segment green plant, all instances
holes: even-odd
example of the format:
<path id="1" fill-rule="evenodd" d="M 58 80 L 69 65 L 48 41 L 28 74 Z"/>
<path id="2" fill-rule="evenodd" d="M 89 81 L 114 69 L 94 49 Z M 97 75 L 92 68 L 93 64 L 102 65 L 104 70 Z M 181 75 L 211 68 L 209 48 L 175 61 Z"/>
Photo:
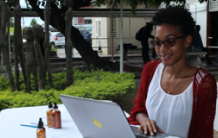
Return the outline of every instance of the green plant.
<path id="1" fill-rule="evenodd" d="M 36 19 L 34 18 L 33 18 L 30 23 L 30 26 L 36 25 L 37 23 Z"/>
<path id="2" fill-rule="evenodd" d="M 51 51 L 57 51 L 57 48 L 53 47 L 51 47 Z"/>
<path id="3" fill-rule="evenodd" d="M 54 88 L 49 90 L 48 77 L 46 79 L 47 84 L 46 89 L 37 92 L 33 91 L 29 94 L 24 92 L 25 87 L 24 82 L 22 75 L 21 74 L 19 80 L 22 91 L 18 92 L 19 91 L 11 92 L 10 83 L 8 79 L 4 79 L 3 74 L 0 78 L 0 110 L 7 108 L 18 107 L 34 106 L 41 105 L 46 105 L 49 101 L 54 102 L 61 103 L 59 96 L 61 94 L 70 95 L 74 96 L 94 99 L 103 100 L 105 99 L 112 100 L 127 93 L 131 89 L 135 87 L 134 74 L 124 72 L 123 74 L 117 73 L 106 72 L 102 70 L 100 70 L 88 72 L 89 71 L 82 72 L 77 69 L 74 69 L 74 77 L 75 81 L 73 85 L 70 86 L 65 89 L 66 73 L 62 72 L 54 74 L 52 74 L 53 78 Z M 31 86 L 34 90 L 34 85 L 33 76 L 31 76 Z"/>

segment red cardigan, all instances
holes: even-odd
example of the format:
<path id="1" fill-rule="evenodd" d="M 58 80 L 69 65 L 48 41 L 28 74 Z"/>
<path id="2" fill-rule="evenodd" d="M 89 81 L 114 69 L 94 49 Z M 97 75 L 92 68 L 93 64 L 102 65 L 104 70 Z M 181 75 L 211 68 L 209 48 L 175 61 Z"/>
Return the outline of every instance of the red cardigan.
<path id="1" fill-rule="evenodd" d="M 188 138 L 213 138 L 213 127 L 215 112 L 216 106 L 217 90 L 217 86 L 216 81 L 213 76 L 209 72 L 199 67 L 194 77 L 193 84 L 193 105 L 191 122 L 188 135 Z M 131 110 L 131 113 L 129 118 L 128 119 L 129 123 L 135 125 L 139 125 L 139 124 L 135 119 L 136 114 L 140 112 L 143 112 L 147 114 L 147 111 L 145 105 L 145 101 L 147 97 L 147 93 L 149 85 L 157 66 L 158 66 L 161 61 L 159 60 L 153 60 L 149 62 L 145 65 L 145 66 L 142 73 L 140 86 L 135 100 L 134 101 L 134 106 Z"/>

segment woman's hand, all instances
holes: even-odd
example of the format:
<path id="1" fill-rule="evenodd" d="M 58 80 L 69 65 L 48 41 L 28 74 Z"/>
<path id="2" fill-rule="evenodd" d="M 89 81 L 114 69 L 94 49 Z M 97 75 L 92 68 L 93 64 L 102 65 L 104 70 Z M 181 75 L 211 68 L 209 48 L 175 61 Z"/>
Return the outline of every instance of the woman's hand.
<path id="1" fill-rule="evenodd" d="M 139 126 L 139 131 L 143 129 L 144 129 L 144 133 L 147 134 L 148 134 L 148 130 L 150 132 L 151 136 L 154 136 L 154 133 L 159 132 L 164 133 L 164 131 L 162 130 L 157 126 L 155 121 L 154 120 L 146 119 L 146 120 L 142 122 L 140 128 Z"/>

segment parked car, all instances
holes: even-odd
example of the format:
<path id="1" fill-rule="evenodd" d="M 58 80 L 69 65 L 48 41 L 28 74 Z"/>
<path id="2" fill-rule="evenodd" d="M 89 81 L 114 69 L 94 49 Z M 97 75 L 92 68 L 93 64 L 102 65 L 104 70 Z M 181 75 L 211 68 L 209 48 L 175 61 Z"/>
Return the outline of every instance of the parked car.
<path id="1" fill-rule="evenodd" d="M 79 30 L 81 35 L 83 36 L 85 40 L 91 44 L 92 44 L 92 40 L 91 37 L 92 39 L 92 34 L 87 30 Z"/>
<path id="2" fill-rule="evenodd" d="M 58 47 L 65 46 L 65 37 L 62 33 L 58 32 L 50 32 L 50 41 L 52 45 L 52 47 Z M 79 30 L 81 35 L 83 36 L 85 40 L 91 44 L 92 44 L 92 40 L 91 38 L 92 34 L 87 30 Z"/>
<path id="3" fill-rule="evenodd" d="M 65 46 L 65 37 L 62 33 L 58 32 L 49 32 L 50 36 L 50 42 L 52 45 L 52 47 L 58 47 Z"/>

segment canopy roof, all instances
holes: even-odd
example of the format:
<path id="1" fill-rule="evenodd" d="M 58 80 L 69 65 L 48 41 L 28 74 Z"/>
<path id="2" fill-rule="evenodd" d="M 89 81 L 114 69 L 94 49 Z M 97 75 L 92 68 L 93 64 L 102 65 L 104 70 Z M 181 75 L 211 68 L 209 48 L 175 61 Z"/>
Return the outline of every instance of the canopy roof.
<path id="1" fill-rule="evenodd" d="M 89 9 L 79 9 L 73 12 L 73 16 L 76 17 L 111 17 L 111 9 L 106 9 L 93 8 Z M 148 9 L 136 9 L 135 14 L 134 16 L 131 12 L 131 9 L 123 9 L 123 17 L 153 17 L 157 10 L 153 9 L 154 10 Z M 38 14 L 34 11 L 33 10 L 31 11 L 27 9 L 22 9 L 22 17 L 38 17 Z M 120 9 L 114 9 L 113 12 L 113 17 L 120 17 Z M 14 16 L 14 12 L 12 8 L 11 16 Z"/>

